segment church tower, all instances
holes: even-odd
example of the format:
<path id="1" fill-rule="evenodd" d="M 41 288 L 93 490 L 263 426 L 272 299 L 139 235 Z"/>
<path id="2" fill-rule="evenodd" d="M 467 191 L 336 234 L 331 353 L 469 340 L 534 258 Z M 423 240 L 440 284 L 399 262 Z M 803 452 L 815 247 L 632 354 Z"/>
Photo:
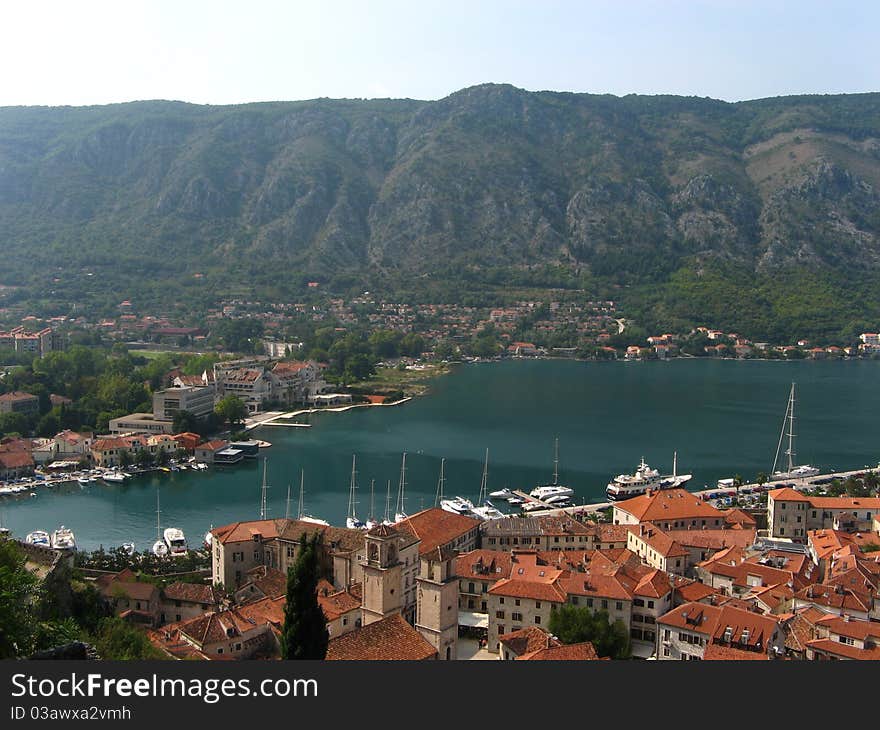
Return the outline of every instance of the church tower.
<path id="1" fill-rule="evenodd" d="M 421 556 L 420 572 L 418 579 L 416 630 L 437 649 L 439 660 L 453 660 L 457 659 L 458 607 L 459 591 L 454 569 L 455 552 L 438 548 Z"/>
<path id="2" fill-rule="evenodd" d="M 402 602 L 402 571 L 398 550 L 400 535 L 392 526 L 381 524 L 365 533 L 365 554 L 360 561 L 363 571 L 362 625 L 366 626 L 393 614 L 401 612 Z"/>

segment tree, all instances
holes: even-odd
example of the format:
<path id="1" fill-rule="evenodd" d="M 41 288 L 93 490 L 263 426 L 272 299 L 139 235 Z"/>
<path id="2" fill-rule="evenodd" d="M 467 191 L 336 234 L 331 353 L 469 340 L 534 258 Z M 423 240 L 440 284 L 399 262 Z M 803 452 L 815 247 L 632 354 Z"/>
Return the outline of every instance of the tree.
<path id="1" fill-rule="evenodd" d="M 594 613 L 588 608 L 566 604 L 552 609 L 548 626 L 549 632 L 554 635 L 565 645 L 590 641 L 600 656 L 608 656 L 614 659 L 624 659 L 630 657 L 630 639 L 625 625 L 619 620 L 611 622 L 607 611 L 601 610 Z"/>
<path id="2" fill-rule="evenodd" d="M 756 477 L 756 481 L 759 486 L 763 486 L 768 480 L 767 474 L 763 472 L 759 472 Z"/>
<path id="3" fill-rule="evenodd" d="M 315 533 L 310 539 L 304 533 L 300 541 L 301 548 L 294 564 L 288 570 L 286 601 L 284 612 L 284 623 L 281 639 L 281 653 L 283 659 L 311 659 L 321 660 L 325 659 L 329 638 L 326 623 L 326 618 L 317 600 L 318 564 L 318 547 L 319 533 Z"/>
<path id="4" fill-rule="evenodd" d="M 192 432 L 197 432 L 199 428 L 199 422 L 196 415 L 186 410 L 180 410 L 174 413 L 173 420 L 173 429 L 175 433 Z"/>
<path id="5" fill-rule="evenodd" d="M 36 629 L 34 612 L 29 609 L 37 595 L 38 587 L 38 578 L 25 568 L 25 555 L 12 540 L 0 540 L 0 659 L 8 659 L 29 654 L 33 647 Z"/>
<path id="6" fill-rule="evenodd" d="M 215 406 L 215 412 L 223 421 L 229 425 L 230 429 L 235 425 L 242 422 L 246 416 L 247 410 L 243 401 L 238 397 L 234 395 L 227 395 L 218 402 Z"/>

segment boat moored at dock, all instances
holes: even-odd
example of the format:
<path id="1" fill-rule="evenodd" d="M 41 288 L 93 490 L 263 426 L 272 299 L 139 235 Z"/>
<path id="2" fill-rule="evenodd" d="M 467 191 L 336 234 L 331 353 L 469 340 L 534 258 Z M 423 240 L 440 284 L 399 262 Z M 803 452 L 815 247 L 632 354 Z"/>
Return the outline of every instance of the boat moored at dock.
<path id="1" fill-rule="evenodd" d="M 606 497 L 613 501 L 627 499 L 645 494 L 648 489 L 667 489 L 681 487 L 693 478 L 691 474 L 677 475 L 677 452 L 673 459 L 673 473 L 669 475 L 661 475 L 658 470 L 648 466 L 643 457 L 640 462 L 639 466 L 633 474 L 622 474 L 615 477 L 606 487 Z"/>

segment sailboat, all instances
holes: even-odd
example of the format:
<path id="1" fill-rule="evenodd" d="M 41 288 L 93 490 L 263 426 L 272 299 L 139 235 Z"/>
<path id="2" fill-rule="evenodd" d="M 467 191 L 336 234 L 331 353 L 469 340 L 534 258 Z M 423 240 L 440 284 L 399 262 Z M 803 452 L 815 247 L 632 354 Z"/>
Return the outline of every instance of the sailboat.
<path id="1" fill-rule="evenodd" d="M 393 521 L 390 519 L 391 515 L 391 480 L 387 480 L 386 502 L 383 520 L 381 524 L 388 526 L 392 525 Z"/>
<path id="2" fill-rule="evenodd" d="M 406 466 L 406 452 L 403 452 L 399 483 L 397 503 L 397 508 L 395 514 L 395 522 L 399 522 L 409 518 L 405 511 L 405 506 Z"/>
<path id="3" fill-rule="evenodd" d="M 795 383 L 793 382 L 791 388 L 785 415 L 770 478 L 772 480 L 796 479 L 815 476 L 820 473 L 820 469 L 809 465 L 796 466 L 795 462 L 796 458 L 794 424 L 795 417 L 794 413 L 795 405 Z M 777 471 L 781 448 L 786 435 L 788 435 L 788 446 L 784 453 L 787 457 L 787 467 L 785 471 Z M 786 434 L 786 426 L 789 432 Z"/>
<path id="4" fill-rule="evenodd" d="M 261 497 L 260 520 L 264 520 L 268 519 L 267 491 L 269 487 L 267 483 L 267 463 L 268 459 L 264 458 L 263 478 L 261 488 Z"/>
<path id="5" fill-rule="evenodd" d="M 488 447 L 487 449 L 481 483 L 480 493 L 478 499 L 479 506 L 471 507 L 471 513 L 480 519 L 487 520 L 502 519 L 505 515 L 499 510 L 487 499 L 488 479 Z"/>
<path id="6" fill-rule="evenodd" d="M 299 521 L 326 526 L 330 526 L 327 521 L 305 514 L 304 509 L 304 470 L 301 470 L 301 481 L 299 497 L 299 506 L 297 518 Z M 289 496 L 290 488 L 288 485 L 288 518 L 289 516 Z"/>
<path id="7" fill-rule="evenodd" d="M 374 507 L 374 486 L 375 480 L 371 478 L 370 491 L 371 491 L 370 498 L 370 513 L 365 526 L 368 531 L 379 525 L 379 521 L 375 518 Z"/>
<path id="8" fill-rule="evenodd" d="M 352 465 L 352 469 L 350 483 L 350 490 L 348 508 L 348 515 L 346 519 L 346 526 L 350 529 L 363 529 L 366 527 L 365 523 L 359 520 L 356 515 L 356 501 L 355 497 L 356 487 L 356 456 L 353 454 Z"/>
<path id="9" fill-rule="evenodd" d="M 532 497 L 546 502 L 548 497 L 568 497 L 574 495 L 574 491 L 572 488 L 558 484 L 558 436 L 555 440 L 554 455 L 554 467 L 553 480 L 552 484 L 540 485 L 535 488 L 528 494 Z"/>
<path id="10" fill-rule="evenodd" d="M 157 541 L 153 544 L 152 549 L 153 554 L 158 557 L 164 557 L 168 555 L 169 549 L 163 538 L 160 523 L 160 515 L 159 492 L 157 487 Z"/>
<path id="11" fill-rule="evenodd" d="M 464 515 L 470 515 L 474 508 L 473 503 L 465 498 L 458 496 L 451 498 L 442 498 L 442 487 L 445 480 L 443 474 L 445 459 L 441 461 L 441 472 L 440 481 L 438 485 L 438 490 L 440 494 L 439 505 L 443 510 L 457 514 Z"/>

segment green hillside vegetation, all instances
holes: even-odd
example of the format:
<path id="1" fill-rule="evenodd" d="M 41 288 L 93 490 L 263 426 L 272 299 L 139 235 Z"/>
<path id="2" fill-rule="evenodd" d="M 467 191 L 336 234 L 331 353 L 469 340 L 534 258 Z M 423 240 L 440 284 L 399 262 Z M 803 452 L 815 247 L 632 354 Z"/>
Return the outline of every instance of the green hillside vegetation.
<path id="1" fill-rule="evenodd" d="M 465 89 L 440 100 L 322 100 L 210 107 L 159 101 L 79 108 L 0 108 L 0 250 L 4 255 L 0 284 L 11 285 L 0 305 L 24 301 L 43 314 L 65 314 L 74 303 L 108 313 L 125 297 L 144 307 L 176 304 L 181 312 L 199 313 L 218 300 L 236 296 L 280 300 L 303 297 L 310 279 L 341 295 L 365 289 L 393 296 L 459 301 L 501 298 L 511 288 L 565 287 L 621 300 L 644 326 L 707 325 L 733 328 L 753 338 L 793 337 L 839 338 L 876 319 L 880 302 L 872 279 L 880 265 L 880 94 L 797 96 L 733 103 L 693 97 L 596 95 L 524 91 L 492 84 Z"/>

